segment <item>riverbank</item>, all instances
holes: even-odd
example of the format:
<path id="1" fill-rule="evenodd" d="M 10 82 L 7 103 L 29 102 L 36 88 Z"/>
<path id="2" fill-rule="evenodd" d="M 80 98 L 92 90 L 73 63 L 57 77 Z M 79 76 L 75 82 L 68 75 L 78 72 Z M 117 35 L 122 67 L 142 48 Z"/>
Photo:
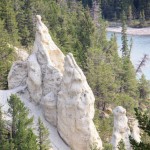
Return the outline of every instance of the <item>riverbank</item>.
<path id="1" fill-rule="evenodd" d="M 129 27 L 128 26 L 127 31 L 126 33 L 130 35 L 150 35 L 150 27 L 144 28 L 133 28 Z M 121 27 L 110 27 L 106 28 L 106 31 L 110 32 L 121 33 L 121 29 L 122 31 Z"/>

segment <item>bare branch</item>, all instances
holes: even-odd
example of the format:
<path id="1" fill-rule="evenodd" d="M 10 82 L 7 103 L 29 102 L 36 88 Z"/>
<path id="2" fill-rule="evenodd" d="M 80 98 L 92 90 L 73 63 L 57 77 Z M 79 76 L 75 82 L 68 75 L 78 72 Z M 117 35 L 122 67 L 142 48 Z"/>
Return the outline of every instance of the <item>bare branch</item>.
<path id="1" fill-rule="evenodd" d="M 146 62 L 150 59 L 149 58 L 147 54 L 144 54 L 144 56 L 138 65 L 137 70 L 136 68 L 136 73 L 137 73 L 141 72 L 141 69 L 144 65 L 145 67 Z"/>

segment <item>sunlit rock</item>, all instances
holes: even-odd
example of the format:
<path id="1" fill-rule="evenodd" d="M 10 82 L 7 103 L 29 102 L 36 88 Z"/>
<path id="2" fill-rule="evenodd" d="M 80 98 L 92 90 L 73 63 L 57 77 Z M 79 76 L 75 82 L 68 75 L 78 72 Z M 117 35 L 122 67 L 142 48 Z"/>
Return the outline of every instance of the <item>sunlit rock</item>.
<path id="1" fill-rule="evenodd" d="M 86 80 L 86 78 L 82 71 L 78 66 L 75 61 L 75 60 L 72 55 L 73 54 L 69 54 L 65 57 L 64 72 L 63 78 L 62 80 L 61 89 L 58 96 L 58 102 L 57 106 L 58 116 L 58 126 L 57 124 L 58 131 L 61 136 L 70 147 L 74 150 L 90 150 L 90 146 L 97 144 L 98 149 L 102 149 L 102 143 L 100 138 L 97 132 L 92 119 L 93 119 L 94 115 L 94 103 L 95 99 L 93 93 L 88 84 Z"/>
<path id="2" fill-rule="evenodd" d="M 51 141 L 55 141 L 55 144 L 59 140 L 62 146 L 54 144 L 55 150 L 69 150 L 65 143 L 73 150 L 90 150 L 90 146 L 95 145 L 95 143 L 100 150 L 102 149 L 102 143 L 97 131 L 93 122 L 94 112 L 94 105 L 95 99 L 93 93 L 86 80 L 86 78 L 82 71 L 78 66 L 73 58 L 72 54 L 68 54 L 65 58 L 61 51 L 56 45 L 49 34 L 48 28 L 44 24 L 41 20 L 41 16 L 37 15 L 36 33 L 33 51 L 27 60 L 14 63 L 9 74 L 8 78 L 8 82 L 9 88 L 13 90 L 13 89 L 25 86 L 21 91 L 14 90 L 23 100 L 27 107 L 30 107 L 30 114 L 34 114 L 34 118 L 38 116 L 42 117 L 45 124 L 49 127 L 52 125 L 55 126 L 58 132 L 60 134 L 61 138 L 57 135 L 57 140 L 55 140 L 55 135 Z M 6 98 L 7 97 L 10 92 L 6 93 Z M 61 137 L 64 141 L 66 142 L 62 142 Z M 4 96 L 5 92 L 1 94 Z"/>
<path id="3" fill-rule="evenodd" d="M 113 146 L 113 150 L 118 150 L 118 146 L 120 141 L 123 140 L 123 141 L 125 145 L 125 149 L 127 150 L 131 150 L 131 147 L 129 139 L 130 133 L 131 135 L 130 130 L 128 124 L 128 119 L 126 115 L 126 111 L 122 106 L 118 106 L 113 110 L 114 118 L 114 122 L 113 133 L 111 142 Z"/>
<path id="4" fill-rule="evenodd" d="M 15 62 L 14 62 L 8 75 L 8 85 L 9 89 L 17 88 L 17 87 L 26 85 L 27 73 L 27 62 L 19 61 Z"/>
<path id="5" fill-rule="evenodd" d="M 47 66 L 46 72 L 43 79 L 43 88 L 42 86 L 43 92 L 43 97 L 41 101 L 41 103 L 46 120 L 52 124 L 52 125 L 56 126 L 57 124 L 57 107 L 58 93 L 60 90 L 60 86 L 62 79 L 62 75 L 55 67 L 51 66 Z"/>
<path id="6" fill-rule="evenodd" d="M 129 120 L 130 122 L 131 135 L 134 140 L 139 143 L 141 142 L 141 138 L 139 125 L 138 120 L 137 120 L 134 118 L 133 118 Z"/>
<path id="7" fill-rule="evenodd" d="M 36 36 L 34 46 L 34 50 L 37 54 L 37 57 L 40 64 L 41 65 L 49 64 L 52 65 L 58 69 L 62 72 L 63 72 L 64 59 L 64 55 L 61 51 L 56 45 L 53 41 L 49 33 L 48 29 L 45 25 L 41 20 L 41 16 L 37 15 L 36 17 L 37 17 L 36 34 Z M 43 67 L 44 69 L 44 66 Z"/>
<path id="8" fill-rule="evenodd" d="M 42 97 L 42 78 L 40 65 L 38 64 L 37 59 L 35 54 L 32 54 L 27 61 L 28 67 L 28 76 L 27 81 L 26 81 L 29 92 L 32 100 L 38 104 L 40 101 Z"/>

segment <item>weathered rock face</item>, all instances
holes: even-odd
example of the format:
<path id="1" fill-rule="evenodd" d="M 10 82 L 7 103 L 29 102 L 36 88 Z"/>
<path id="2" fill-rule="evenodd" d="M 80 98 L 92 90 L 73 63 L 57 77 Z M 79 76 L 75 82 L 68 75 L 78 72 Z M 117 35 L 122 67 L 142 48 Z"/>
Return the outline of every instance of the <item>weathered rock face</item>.
<path id="1" fill-rule="evenodd" d="M 43 94 L 44 96 L 51 92 L 53 92 L 56 96 L 59 91 L 60 89 L 60 84 L 62 79 L 62 75 L 55 67 L 51 66 L 47 66 L 46 71 L 44 75 L 43 82 Z"/>
<path id="2" fill-rule="evenodd" d="M 102 149 L 102 143 L 92 120 L 94 116 L 94 103 L 95 99 L 92 91 L 87 83 L 86 78 L 81 70 L 76 63 L 71 53 L 65 57 L 65 63 L 64 60 L 64 54 L 60 50 L 55 44 L 49 34 L 47 27 L 41 22 L 41 17 L 37 15 L 36 35 L 32 54 L 24 61 L 15 62 L 10 71 L 8 78 L 9 88 L 11 89 L 18 88 L 24 86 L 25 88 L 19 92 L 20 96 L 26 99 L 30 99 L 36 104 L 35 107 L 39 107 L 43 113 L 45 118 L 49 123 L 57 128 L 59 133 L 64 141 L 74 150 L 90 150 L 90 146 L 97 144 L 98 149 Z"/>
<path id="3" fill-rule="evenodd" d="M 94 102 L 95 100 L 92 91 L 87 83 L 86 78 L 81 70 L 76 63 L 72 55 L 73 54 L 68 54 L 65 59 L 64 69 L 64 73 L 61 86 L 61 91 L 59 92 L 58 99 L 57 109 L 58 113 L 58 126 L 57 124 L 58 131 L 63 139 L 65 140 L 68 145 L 70 145 L 73 150 L 89 150 L 91 145 L 95 143 L 97 143 L 98 148 L 102 149 L 102 143 L 100 137 L 99 137 L 92 120 L 94 116 Z"/>
<path id="4" fill-rule="evenodd" d="M 9 89 L 12 89 L 17 87 L 26 85 L 27 73 L 27 62 L 26 62 L 19 61 L 15 62 L 11 68 L 11 69 L 8 75 L 8 85 Z"/>
<path id="5" fill-rule="evenodd" d="M 37 15 L 37 23 L 36 27 L 37 31 L 36 32 L 36 36 L 34 46 L 34 50 L 37 54 L 38 62 L 39 60 L 40 66 L 41 64 L 43 69 L 45 65 L 45 64 L 52 65 L 58 69 L 59 71 L 63 72 L 64 59 L 64 55 L 61 51 L 56 45 L 53 41 L 48 31 L 48 29 L 41 20 L 41 16 Z"/>
<path id="6" fill-rule="evenodd" d="M 43 112 L 47 121 L 56 126 L 57 122 L 57 112 L 56 107 L 58 97 L 58 93 L 60 89 L 60 84 L 62 79 L 62 75 L 64 62 L 64 56 L 60 49 L 56 46 L 51 37 L 49 34 L 47 27 L 42 23 L 41 18 L 41 17 L 37 15 L 36 34 L 33 51 L 26 61 L 21 61 L 14 63 L 9 74 L 8 78 L 9 88 L 15 88 L 19 86 L 27 85 L 27 89 L 25 92 L 29 92 L 30 96 L 30 100 L 33 100 L 36 104 L 40 104 L 43 108 Z"/>
<path id="7" fill-rule="evenodd" d="M 29 92 L 32 100 L 34 100 L 34 102 L 39 103 L 42 97 L 42 76 L 41 69 L 37 61 L 36 55 L 34 54 L 32 54 L 27 61 L 28 67 L 28 74 L 27 81 L 26 81 Z"/>
<path id="8" fill-rule="evenodd" d="M 26 61 L 29 56 L 29 55 L 26 50 L 21 49 L 16 47 L 15 48 L 14 46 L 15 52 L 17 55 L 17 60 L 19 60 Z"/>
<path id="9" fill-rule="evenodd" d="M 141 138 L 139 126 L 138 120 L 134 119 L 131 121 L 130 120 L 131 134 L 132 138 L 137 142 L 140 143 L 141 142 Z"/>
<path id="10" fill-rule="evenodd" d="M 43 97 L 41 103 L 44 113 L 46 120 L 52 124 L 52 125 L 56 126 L 57 124 L 57 107 L 58 93 L 60 90 L 60 86 L 62 78 L 62 75 L 55 67 L 51 66 L 47 66 L 46 72 L 44 76 L 43 83 Z"/>
<path id="11" fill-rule="evenodd" d="M 131 146 L 129 140 L 130 130 L 128 124 L 128 118 L 126 116 L 126 111 L 122 106 L 118 106 L 113 110 L 114 118 L 114 125 L 112 138 L 111 142 L 113 146 L 113 150 L 118 150 L 118 145 L 121 140 L 123 140 L 123 141 L 125 145 L 125 149 L 127 150 L 131 150 Z"/>

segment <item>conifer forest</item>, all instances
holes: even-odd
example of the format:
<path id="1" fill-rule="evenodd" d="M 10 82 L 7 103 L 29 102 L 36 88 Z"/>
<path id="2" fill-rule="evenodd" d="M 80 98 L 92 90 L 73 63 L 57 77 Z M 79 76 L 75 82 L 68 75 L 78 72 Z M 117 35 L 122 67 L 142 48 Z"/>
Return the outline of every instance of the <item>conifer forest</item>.
<path id="1" fill-rule="evenodd" d="M 150 82 L 142 71 L 142 68 L 148 63 L 150 63 L 148 56 L 146 54 L 140 61 L 136 68 L 131 61 L 132 41 L 129 41 L 127 31 L 128 27 L 137 28 L 150 28 L 150 0 L 0 0 L 0 90 L 8 90 L 8 74 L 14 62 L 18 60 L 18 55 L 15 48 L 22 49 L 30 55 L 32 51 L 36 30 L 36 15 L 42 15 L 42 20 L 47 27 L 51 36 L 54 41 L 64 54 L 72 53 L 77 63 L 85 74 L 88 83 L 92 90 L 95 97 L 95 114 L 93 120 L 99 135 L 101 137 L 103 144 L 103 150 L 114 150 L 110 142 L 113 130 L 113 119 L 114 119 L 112 111 L 115 107 L 120 106 L 126 109 L 128 118 L 136 118 L 139 123 L 139 127 L 141 131 L 141 142 L 137 143 L 132 137 L 129 138 L 133 150 L 150 150 Z M 8 100 L 7 100 L 9 108 L 6 112 L 1 111 L 4 106 L 0 105 L 0 150 L 50 150 L 51 146 L 51 142 L 48 138 L 50 134 L 40 118 L 39 117 L 36 125 L 38 129 L 36 133 L 34 131 L 34 127 L 33 123 L 34 117 L 29 115 L 29 111 L 17 95 L 12 94 Z M 111 27 L 116 23 L 120 25 L 121 29 L 121 48 L 119 54 L 116 34 L 112 33 L 110 39 L 107 38 L 107 27 Z M 120 142 L 118 149 L 121 150 L 125 149 L 124 143 Z M 99 150 L 96 146 L 92 146 L 90 150 Z M 7 116 L 12 119 L 8 120 L 3 115 Z M 140 76 L 136 77 L 138 73 Z"/>

